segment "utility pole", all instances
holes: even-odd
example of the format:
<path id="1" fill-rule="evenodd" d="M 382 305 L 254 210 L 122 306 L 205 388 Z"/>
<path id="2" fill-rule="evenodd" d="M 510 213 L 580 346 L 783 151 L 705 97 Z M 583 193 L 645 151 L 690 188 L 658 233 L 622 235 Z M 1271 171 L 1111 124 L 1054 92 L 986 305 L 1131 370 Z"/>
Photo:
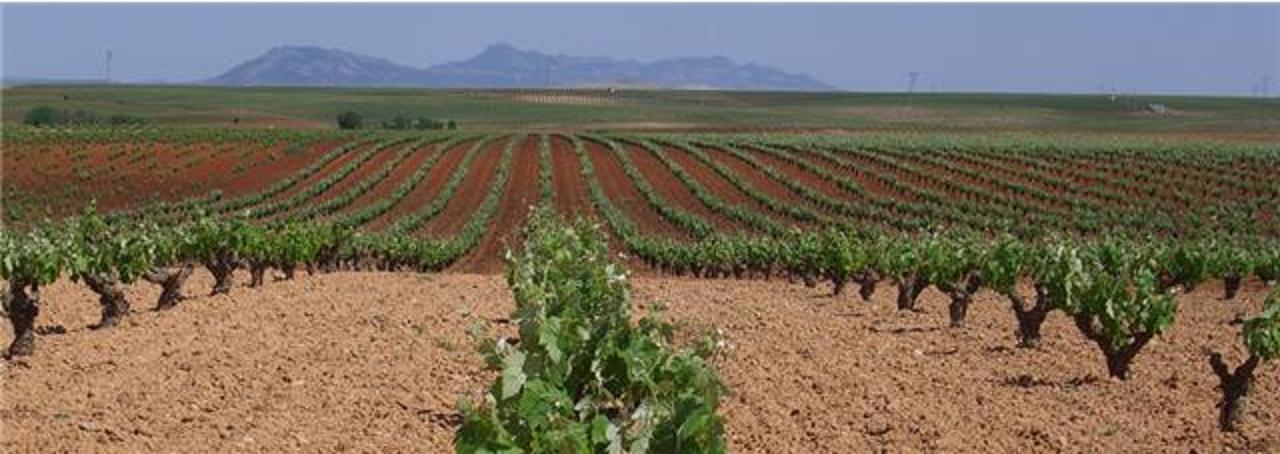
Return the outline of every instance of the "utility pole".
<path id="1" fill-rule="evenodd" d="M 919 74 L 919 72 L 915 71 L 910 71 L 908 74 L 909 81 L 908 86 L 908 94 L 914 94 L 916 85 Z"/>

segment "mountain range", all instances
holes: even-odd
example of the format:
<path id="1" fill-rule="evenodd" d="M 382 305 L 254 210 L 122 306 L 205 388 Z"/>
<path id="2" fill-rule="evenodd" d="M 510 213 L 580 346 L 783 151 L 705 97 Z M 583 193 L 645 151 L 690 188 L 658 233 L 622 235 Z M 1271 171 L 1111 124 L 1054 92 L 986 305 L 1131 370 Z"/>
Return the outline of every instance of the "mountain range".
<path id="1" fill-rule="evenodd" d="M 483 52 L 469 59 L 420 69 L 379 58 L 340 50 L 309 46 L 277 46 L 258 57 L 238 65 L 203 83 L 222 86 L 329 86 L 354 87 L 508 88 L 614 86 L 631 86 L 680 89 L 831 91 L 835 88 L 812 77 L 754 64 L 740 64 L 724 57 L 699 57 L 666 59 L 646 63 L 637 60 L 545 54 L 500 43 L 487 47 Z"/>

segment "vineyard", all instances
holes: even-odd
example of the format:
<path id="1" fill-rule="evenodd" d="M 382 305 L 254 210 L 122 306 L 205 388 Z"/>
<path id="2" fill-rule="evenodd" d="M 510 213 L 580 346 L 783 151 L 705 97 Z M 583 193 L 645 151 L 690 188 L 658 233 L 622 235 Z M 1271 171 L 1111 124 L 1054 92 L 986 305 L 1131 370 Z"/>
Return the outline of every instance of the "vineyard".
<path id="1" fill-rule="evenodd" d="M 456 435 L 460 452 L 490 452 L 519 447 L 560 451 L 748 451 L 861 450 L 894 444 L 909 449 L 973 448 L 983 433 L 999 432 L 989 449 L 1073 449 L 1075 439 L 1129 451 L 1193 445 L 1270 450 L 1280 447 L 1273 406 L 1280 398 L 1271 361 L 1280 355 L 1280 200 L 1280 149 L 1270 145 L 1081 137 L 905 134 L 445 132 L 414 133 L 156 128 L 52 130 L 7 128 L 3 137 L 4 230 L 0 230 L 0 276 L 6 281 L 5 312 L 12 328 L 8 356 L 39 370 L 46 339 L 61 347 L 157 323 L 158 314 L 209 311 L 203 301 L 328 283 L 333 275 L 460 277 L 488 282 L 505 271 L 516 312 L 488 306 L 460 320 L 437 314 L 435 330 L 463 331 L 470 324 L 489 325 L 503 337 L 483 343 L 494 380 L 490 394 L 475 404 L 432 410 L 429 423 Z M 973 435 L 947 435 L 934 419 L 865 385 L 841 390 L 837 382 L 881 375 L 943 374 L 968 367 L 967 361 L 994 363 L 997 390 L 956 392 L 967 372 L 933 382 L 976 402 L 942 407 L 942 412 L 1012 412 L 1013 397 L 1046 398 L 1074 430 L 1091 417 L 1117 426 L 1148 418 L 1140 407 L 1077 411 L 1069 403 L 1103 406 L 1172 399 L 1182 435 L 1149 421 L 1138 435 L 1081 434 L 1008 414 L 993 426 L 966 426 Z M 650 317 L 631 321 L 627 272 L 630 268 L 640 294 L 730 286 L 752 289 L 737 313 L 731 300 L 711 309 L 669 301 L 677 328 Z M 788 383 L 829 394 L 853 413 L 836 417 L 832 407 L 783 410 Z M 898 357 L 887 361 L 867 339 L 902 344 L 915 372 Z M 92 329 L 71 329 L 65 320 L 82 318 L 92 311 Z M 39 425 L 37 417 L 8 407 L 7 416 Z M 485 386 L 469 378 L 451 398 Z M 783 338 L 774 350 L 753 329 Z M 760 365 L 774 355 L 790 357 L 775 369 Z M 376 285 L 360 291 L 386 305 Z M 759 385 L 785 374 L 781 389 Z M 777 424 L 805 419 L 810 427 Z M 570 227 L 560 217 L 586 220 Z"/>

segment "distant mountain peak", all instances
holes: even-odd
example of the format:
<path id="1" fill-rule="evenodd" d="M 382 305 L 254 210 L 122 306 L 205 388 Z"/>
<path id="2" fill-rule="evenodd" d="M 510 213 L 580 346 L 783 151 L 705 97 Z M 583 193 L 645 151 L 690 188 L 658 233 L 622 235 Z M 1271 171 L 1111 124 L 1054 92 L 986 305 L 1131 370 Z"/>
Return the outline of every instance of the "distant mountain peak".
<path id="1" fill-rule="evenodd" d="M 532 50 L 522 50 L 504 41 L 489 46 L 472 58 L 421 69 L 343 50 L 306 45 L 280 45 L 207 81 L 213 85 L 397 86 L 498 88 L 557 86 L 596 86 L 613 84 L 638 85 L 668 88 L 709 88 L 739 90 L 832 90 L 831 86 L 806 75 L 794 74 L 756 64 L 739 64 L 724 56 L 673 58 L 646 63 L 634 60 L 621 60 L 608 57 L 553 56 Z"/>

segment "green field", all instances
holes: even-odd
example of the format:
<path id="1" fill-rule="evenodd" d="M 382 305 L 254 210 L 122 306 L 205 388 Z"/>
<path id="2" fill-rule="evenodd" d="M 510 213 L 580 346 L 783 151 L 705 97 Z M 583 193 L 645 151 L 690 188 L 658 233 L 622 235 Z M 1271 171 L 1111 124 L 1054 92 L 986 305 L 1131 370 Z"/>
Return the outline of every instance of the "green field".
<path id="1" fill-rule="evenodd" d="M 127 86 L 21 86 L 2 89 L 4 123 L 21 122 L 26 111 L 44 105 L 67 110 L 88 109 L 104 115 L 119 113 L 140 116 L 157 125 L 333 128 L 335 114 L 350 109 L 363 114 L 368 125 L 399 115 L 455 119 L 467 130 L 739 130 L 816 129 L 987 132 L 992 131 L 1193 136 L 1204 139 L 1276 141 L 1280 134 L 1280 99 L 1164 96 L 1051 95 L 987 94 L 754 93 L 750 92 L 624 90 L 613 93 L 597 89 L 521 90 L 340 89 L 332 88 L 235 88 L 131 85 Z M 1169 109 L 1166 114 L 1154 114 L 1148 106 L 1161 103 Z"/>

